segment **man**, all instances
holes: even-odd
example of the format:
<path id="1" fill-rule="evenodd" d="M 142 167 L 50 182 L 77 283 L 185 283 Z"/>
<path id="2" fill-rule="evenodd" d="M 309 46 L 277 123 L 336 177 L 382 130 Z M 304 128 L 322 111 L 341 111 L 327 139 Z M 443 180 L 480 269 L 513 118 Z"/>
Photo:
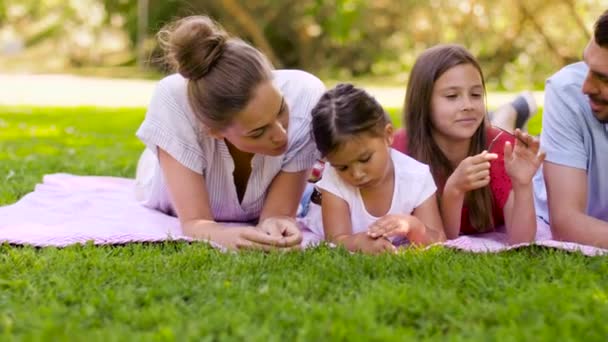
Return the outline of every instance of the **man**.
<path id="1" fill-rule="evenodd" d="M 608 248 L 608 11 L 605 11 L 595 23 L 594 34 L 584 50 L 583 57 L 584 62 L 568 65 L 546 81 L 545 102 L 541 140 L 541 147 L 547 154 L 543 169 L 546 191 L 541 177 L 535 177 L 536 202 L 537 214 L 550 224 L 553 235 L 555 239 L 604 248 Z"/>

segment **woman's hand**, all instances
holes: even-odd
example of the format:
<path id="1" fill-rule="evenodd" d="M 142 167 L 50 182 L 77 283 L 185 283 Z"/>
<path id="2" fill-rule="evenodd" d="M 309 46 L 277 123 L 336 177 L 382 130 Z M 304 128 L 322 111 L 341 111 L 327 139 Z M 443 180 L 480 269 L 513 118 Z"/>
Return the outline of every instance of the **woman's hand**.
<path id="1" fill-rule="evenodd" d="M 250 226 L 231 227 L 222 225 L 210 220 L 198 220 L 187 222 L 182 228 L 185 234 L 196 239 L 204 239 L 220 245 L 230 250 L 261 250 L 265 251 L 278 250 L 290 250 L 299 249 L 302 235 L 299 229 L 293 224 L 296 222 L 289 218 L 270 218 L 263 221 L 263 224 L 256 227 Z"/>
<path id="2" fill-rule="evenodd" d="M 286 247 L 292 247 L 299 246 L 302 240 L 302 234 L 295 219 L 287 216 L 280 216 L 276 217 L 268 217 L 258 224 L 257 228 L 261 231 L 280 240 Z"/>
<path id="3" fill-rule="evenodd" d="M 517 129 L 514 134 L 516 138 L 514 148 L 508 141 L 505 145 L 504 150 L 504 162 L 506 171 L 511 180 L 513 188 L 520 186 L 526 186 L 530 184 L 534 175 L 545 159 L 545 152 L 539 152 L 540 143 L 538 139 Z"/>
<path id="4" fill-rule="evenodd" d="M 464 194 L 470 191 L 481 188 L 488 185 L 490 181 L 490 161 L 498 158 L 497 154 L 484 151 L 482 153 L 468 157 L 463 160 L 449 177 L 446 182 L 444 192 L 455 192 L 459 194 Z"/>
<path id="5" fill-rule="evenodd" d="M 299 243 L 294 245 L 291 241 L 283 237 L 272 236 L 255 227 L 236 227 L 232 228 L 228 227 L 221 227 L 209 233 L 209 240 L 222 246 L 230 250 L 261 250 L 265 251 L 278 250 L 290 250 L 299 248 Z"/>

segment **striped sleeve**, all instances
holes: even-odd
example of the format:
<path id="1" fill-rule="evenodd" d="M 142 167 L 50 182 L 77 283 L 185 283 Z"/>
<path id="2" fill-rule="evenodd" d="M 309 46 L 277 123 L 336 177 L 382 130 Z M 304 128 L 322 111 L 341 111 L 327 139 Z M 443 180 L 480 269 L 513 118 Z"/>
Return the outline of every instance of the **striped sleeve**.
<path id="1" fill-rule="evenodd" d="M 183 81 L 180 88 L 174 87 L 179 79 L 169 77 L 158 83 L 153 95 L 144 120 L 135 135 L 156 155 L 157 148 L 161 148 L 183 165 L 197 173 L 202 174 L 207 164 L 202 150 L 198 140 L 197 125 L 193 116 L 186 112 L 187 104 L 185 93 L 181 104 L 171 91 L 172 87 L 179 91 L 183 88 L 185 92 L 185 85 Z"/>

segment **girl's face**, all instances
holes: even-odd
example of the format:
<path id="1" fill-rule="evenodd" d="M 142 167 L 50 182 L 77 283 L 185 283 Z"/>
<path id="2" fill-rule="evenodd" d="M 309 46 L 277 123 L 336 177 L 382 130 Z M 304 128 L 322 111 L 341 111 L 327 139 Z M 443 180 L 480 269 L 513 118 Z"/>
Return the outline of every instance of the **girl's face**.
<path id="1" fill-rule="evenodd" d="M 431 118 L 434 135 L 450 141 L 471 139 L 478 127 L 483 123 L 486 113 L 485 109 L 484 92 L 481 76 L 477 69 L 472 64 L 462 64 L 450 68 L 437 79 L 434 85 L 431 100 Z"/>
<path id="2" fill-rule="evenodd" d="M 364 133 L 357 135 L 342 145 L 335 151 L 327 155 L 327 160 L 336 171 L 341 178 L 349 185 L 363 189 L 371 188 L 383 183 L 389 175 L 393 165 L 390 157 L 391 145 L 393 137 L 393 128 L 389 123 L 385 128 L 385 136 L 375 136 L 370 134 Z"/>
<path id="3" fill-rule="evenodd" d="M 217 134 L 218 137 L 226 139 L 238 149 L 244 152 L 273 156 L 277 156 L 286 152 L 287 148 L 288 138 L 287 134 L 289 121 L 289 109 L 284 97 L 272 83 L 272 80 L 261 84 L 254 90 L 253 97 L 245 108 L 235 116 L 235 118 L 229 126 Z"/>

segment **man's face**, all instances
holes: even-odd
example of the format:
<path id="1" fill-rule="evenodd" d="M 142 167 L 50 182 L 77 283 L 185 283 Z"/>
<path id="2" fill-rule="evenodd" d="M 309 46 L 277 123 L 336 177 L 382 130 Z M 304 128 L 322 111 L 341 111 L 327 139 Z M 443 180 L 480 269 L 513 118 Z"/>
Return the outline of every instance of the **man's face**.
<path id="1" fill-rule="evenodd" d="M 593 37 L 585 49 L 583 56 L 584 61 L 589 68 L 587 76 L 583 84 L 582 90 L 584 94 L 588 96 L 591 109 L 598 120 L 604 123 L 608 123 L 608 47 L 598 46 Z"/>

